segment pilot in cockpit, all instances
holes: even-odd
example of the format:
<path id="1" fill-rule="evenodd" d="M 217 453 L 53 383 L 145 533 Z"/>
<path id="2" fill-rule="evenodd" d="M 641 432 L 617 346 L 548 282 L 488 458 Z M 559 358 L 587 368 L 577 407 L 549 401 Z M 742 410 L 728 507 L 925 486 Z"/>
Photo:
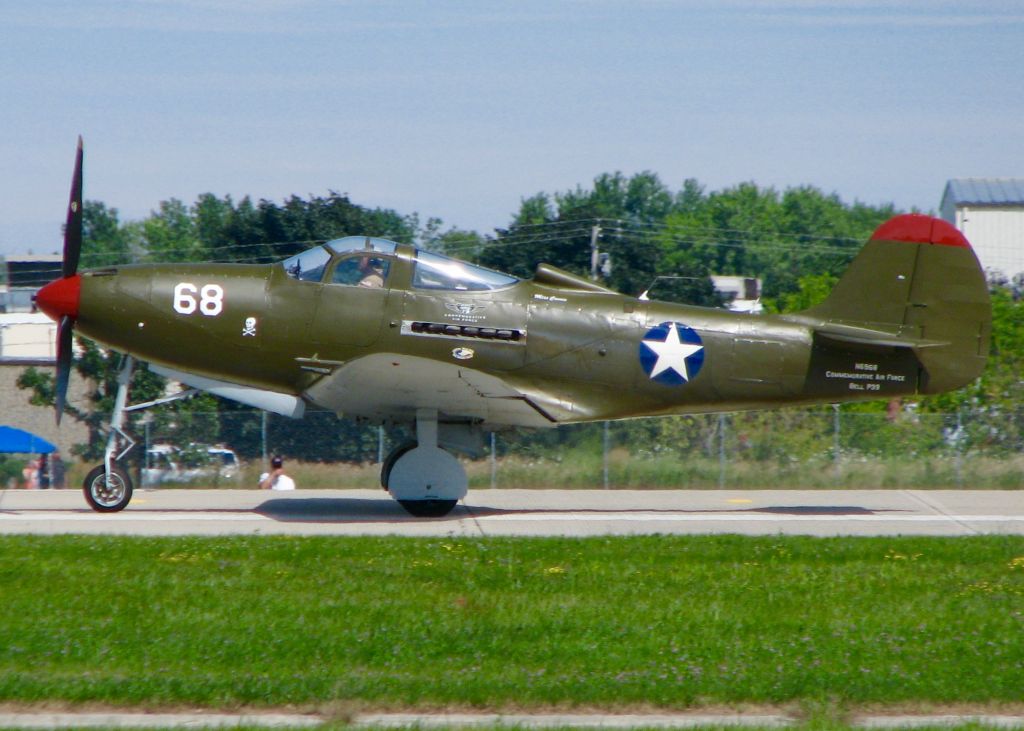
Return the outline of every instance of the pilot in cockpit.
<path id="1" fill-rule="evenodd" d="M 359 267 L 361 278 L 357 286 L 372 288 L 379 288 L 383 287 L 384 281 L 384 276 L 383 263 L 381 259 L 373 257 L 364 256 L 360 258 Z"/>

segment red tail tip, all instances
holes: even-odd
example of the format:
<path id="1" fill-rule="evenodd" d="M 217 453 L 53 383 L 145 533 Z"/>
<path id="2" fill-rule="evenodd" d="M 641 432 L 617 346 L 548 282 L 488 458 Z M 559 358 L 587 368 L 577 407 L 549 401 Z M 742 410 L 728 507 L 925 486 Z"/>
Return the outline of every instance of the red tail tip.
<path id="1" fill-rule="evenodd" d="M 927 243 L 970 248 L 970 244 L 961 232 L 946 221 L 921 214 L 904 214 L 893 217 L 878 227 L 870 239 L 914 243 Z"/>
<path id="2" fill-rule="evenodd" d="M 36 303 L 39 309 L 57 322 L 62 316 L 77 317 L 79 309 L 81 275 L 74 275 L 53 281 L 40 289 L 36 296 Z"/>

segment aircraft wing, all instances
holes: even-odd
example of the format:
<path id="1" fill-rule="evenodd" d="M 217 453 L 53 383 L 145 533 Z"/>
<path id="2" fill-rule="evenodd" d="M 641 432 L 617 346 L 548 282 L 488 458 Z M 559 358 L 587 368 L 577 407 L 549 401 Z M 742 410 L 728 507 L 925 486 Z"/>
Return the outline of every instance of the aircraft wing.
<path id="1" fill-rule="evenodd" d="M 442 417 L 494 426 L 551 427 L 564 416 L 558 403 L 534 394 L 528 395 L 501 379 L 470 368 L 419 357 L 390 353 L 378 353 L 351 360 L 321 378 L 302 395 L 318 406 L 349 416 L 368 418 L 372 420 L 412 420 L 419 408 L 436 409 Z"/>
<path id="2" fill-rule="evenodd" d="M 302 418 L 305 410 L 305 403 L 299 398 L 291 394 L 270 391 L 226 381 L 218 380 L 165 367 L 158 364 L 150 363 L 149 368 L 152 372 L 199 390 L 208 392 L 220 397 L 292 418 Z"/>

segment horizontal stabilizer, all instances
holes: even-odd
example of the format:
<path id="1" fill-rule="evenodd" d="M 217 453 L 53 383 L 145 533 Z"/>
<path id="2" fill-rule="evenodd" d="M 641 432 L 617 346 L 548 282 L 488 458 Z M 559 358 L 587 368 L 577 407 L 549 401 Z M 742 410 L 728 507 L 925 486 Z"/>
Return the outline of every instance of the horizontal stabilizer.
<path id="1" fill-rule="evenodd" d="M 839 343 L 853 345 L 869 345 L 891 347 L 913 348 L 914 349 L 945 346 L 950 345 L 950 340 L 933 340 L 922 338 L 911 338 L 898 332 L 834 323 L 829 323 L 814 328 L 815 336 Z"/>

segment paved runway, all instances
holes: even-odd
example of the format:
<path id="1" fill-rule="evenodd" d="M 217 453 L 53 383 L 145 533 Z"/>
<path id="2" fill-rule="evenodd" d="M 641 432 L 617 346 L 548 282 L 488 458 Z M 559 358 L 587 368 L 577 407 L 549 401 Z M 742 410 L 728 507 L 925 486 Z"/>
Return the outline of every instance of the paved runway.
<path id="1" fill-rule="evenodd" d="M 445 519 L 413 519 L 381 490 L 317 490 L 276 493 L 248 490 L 137 490 L 130 506 L 119 514 L 96 514 L 87 508 L 80 491 L 0 491 L 0 533 L 15 534 L 229 535 L 238 534 L 376 535 L 447 536 L 699 534 L 734 533 L 753 535 L 927 535 L 950 536 L 984 534 L 1024 535 L 1024 491 L 821 490 L 817 491 L 563 490 L 475 490 Z"/>

